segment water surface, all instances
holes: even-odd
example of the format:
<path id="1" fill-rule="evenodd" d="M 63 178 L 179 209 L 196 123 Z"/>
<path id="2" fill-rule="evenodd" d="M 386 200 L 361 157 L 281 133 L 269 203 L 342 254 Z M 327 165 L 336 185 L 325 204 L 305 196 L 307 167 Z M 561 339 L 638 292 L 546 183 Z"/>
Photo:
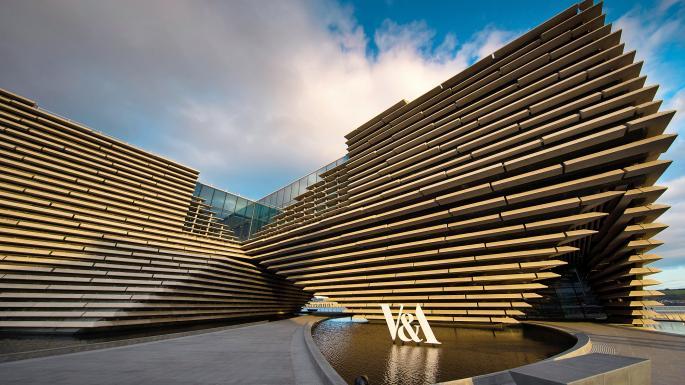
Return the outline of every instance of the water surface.
<path id="1" fill-rule="evenodd" d="M 357 323 L 329 320 L 319 323 L 313 330 L 313 338 L 328 361 L 349 384 L 358 376 L 364 373 L 368 376 L 372 385 L 401 385 L 429 384 L 479 375 L 512 368 L 542 360 L 562 352 L 575 344 L 575 338 L 546 328 L 526 325 L 494 329 L 438 326 L 431 325 L 436 338 L 443 344 L 437 346 L 408 344 L 392 344 L 386 323 Z"/>

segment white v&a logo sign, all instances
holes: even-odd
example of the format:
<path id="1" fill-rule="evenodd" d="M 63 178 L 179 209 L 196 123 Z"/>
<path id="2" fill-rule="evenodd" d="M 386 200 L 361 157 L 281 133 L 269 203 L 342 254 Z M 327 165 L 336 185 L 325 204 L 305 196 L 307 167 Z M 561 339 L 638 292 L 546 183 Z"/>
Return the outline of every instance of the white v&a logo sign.
<path id="1" fill-rule="evenodd" d="M 417 343 L 423 341 L 418 334 L 420 328 L 425 338 L 425 343 L 432 344 L 441 344 L 435 337 L 419 304 L 416 305 L 415 316 L 410 313 L 403 313 L 403 306 L 401 304 L 396 322 L 393 316 L 389 304 L 381 304 L 381 305 L 392 340 L 394 341 L 398 335 L 401 341 L 407 342 L 412 341 Z M 416 318 L 418 325 L 411 325 Z"/>

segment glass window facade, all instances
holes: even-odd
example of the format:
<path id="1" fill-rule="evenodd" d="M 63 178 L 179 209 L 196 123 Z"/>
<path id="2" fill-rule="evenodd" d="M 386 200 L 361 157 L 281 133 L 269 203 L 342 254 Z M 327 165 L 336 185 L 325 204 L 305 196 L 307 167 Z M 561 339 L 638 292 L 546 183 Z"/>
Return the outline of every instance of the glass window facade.
<path id="1" fill-rule="evenodd" d="M 245 240 L 251 237 L 265 225 L 270 222 L 273 217 L 282 211 L 265 203 L 259 203 L 202 183 L 197 183 L 195 191 L 195 195 L 204 199 L 205 202 L 211 206 L 210 210 L 226 225 L 230 228 L 238 239 Z"/>
<path id="2" fill-rule="evenodd" d="M 295 202 L 296 197 L 306 192 L 308 187 L 322 180 L 321 174 L 347 161 L 347 155 L 311 173 L 256 201 L 250 200 L 235 194 L 201 183 L 197 183 L 194 195 L 203 198 L 205 203 L 211 206 L 211 211 L 225 224 L 230 228 L 238 239 L 243 240 L 249 239 L 264 226 L 271 222 L 272 218 L 281 212 L 283 208 Z"/>
<path id="3" fill-rule="evenodd" d="M 322 180 L 321 174 L 333 168 L 346 162 L 348 158 L 346 154 L 345 156 L 299 179 L 257 201 L 261 203 L 282 209 L 291 204 L 295 203 L 295 198 L 300 195 L 306 192 L 306 188 Z"/>

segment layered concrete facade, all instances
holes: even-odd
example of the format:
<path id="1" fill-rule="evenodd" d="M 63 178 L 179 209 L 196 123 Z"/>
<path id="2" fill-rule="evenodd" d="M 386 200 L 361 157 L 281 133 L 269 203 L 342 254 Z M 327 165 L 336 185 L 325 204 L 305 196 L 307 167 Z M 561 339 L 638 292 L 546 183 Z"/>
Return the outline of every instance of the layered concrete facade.
<path id="1" fill-rule="evenodd" d="M 149 325 L 253 317 L 263 317 L 294 313 L 309 296 L 282 278 L 268 272 L 251 262 L 238 242 L 207 211 L 192 195 L 198 176 L 197 171 L 143 151 L 40 109 L 30 100 L 2 91 L 0 101 L 0 328 L 75 329 Z"/>
<path id="2" fill-rule="evenodd" d="M 621 32 L 606 24 L 601 4 L 585 1 L 564 11 L 411 102 L 399 102 L 346 136 L 349 161 L 323 174 L 324 180 L 311 188 L 255 238 L 245 243 L 246 252 L 271 270 L 309 291 L 340 303 L 351 312 L 372 319 L 383 319 L 379 304 L 390 303 L 396 312 L 401 304 L 420 303 L 430 321 L 513 323 L 534 309 L 544 290 L 569 266 L 589 286 L 611 321 L 637 325 L 650 324 L 652 313 L 644 307 L 657 304 L 649 275 L 659 271 L 646 265 L 660 258 L 648 252 L 660 243 L 651 238 L 667 226 L 654 222 L 668 207 L 654 202 L 666 189 L 653 184 L 671 162 L 659 159 L 676 137 L 663 132 L 675 111 L 659 112 L 661 102 L 653 100 L 657 89 L 640 74 L 642 62 L 635 62 L 635 53 L 621 43 Z"/>
<path id="3" fill-rule="evenodd" d="M 293 313 L 314 294 L 328 297 L 351 313 L 381 320 L 381 304 L 420 304 L 430 321 L 480 323 L 515 323 L 535 310 L 552 283 L 571 271 L 587 283 L 611 321 L 637 325 L 650 325 L 653 314 L 644 307 L 657 304 L 649 275 L 659 271 L 646 265 L 660 258 L 649 251 L 660 244 L 651 238 L 666 227 L 655 221 L 668 207 L 654 202 L 666 189 L 653 184 L 671 162 L 659 159 L 676 137 L 664 132 L 675 111 L 659 111 L 661 101 L 653 100 L 658 86 L 648 85 L 634 54 L 621 43 L 621 32 L 606 24 L 601 5 L 587 1 L 574 5 L 411 102 L 401 101 L 347 135 L 348 159 L 325 172 L 253 238 L 238 242 L 194 192 L 198 172 L 140 150 L 37 108 L 34 102 L 7 92 L 0 93 L 0 299 L 0 327 L 82 328 L 164 323 Z"/>

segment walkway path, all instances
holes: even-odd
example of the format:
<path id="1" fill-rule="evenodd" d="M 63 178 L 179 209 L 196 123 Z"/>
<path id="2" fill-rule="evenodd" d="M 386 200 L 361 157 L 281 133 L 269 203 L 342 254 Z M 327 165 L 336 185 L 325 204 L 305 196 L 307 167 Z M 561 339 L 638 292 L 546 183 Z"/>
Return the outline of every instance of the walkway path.
<path id="1" fill-rule="evenodd" d="M 303 338 L 303 327 L 312 317 L 305 316 L 280 321 L 141 344 L 17 361 L 0 364 L 0 383 L 5 384 L 68 385 L 93 384 L 162 384 L 166 385 L 181 384 L 284 384 L 316 385 L 323 383 L 313 365 Z"/>
<path id="2" fill-rule="evenodd" d="M 565 329 L 579 331 L 588 335 L 593 345 L 593 352 L 614 354 L 651 359 L 653 385 L 674 385 L 685 384 L 685 335 L 680 335 L 649 331 L 626 327 L 605 324 L 585 323 L 553 322 L 543 322 L 547 324 Z"/>

